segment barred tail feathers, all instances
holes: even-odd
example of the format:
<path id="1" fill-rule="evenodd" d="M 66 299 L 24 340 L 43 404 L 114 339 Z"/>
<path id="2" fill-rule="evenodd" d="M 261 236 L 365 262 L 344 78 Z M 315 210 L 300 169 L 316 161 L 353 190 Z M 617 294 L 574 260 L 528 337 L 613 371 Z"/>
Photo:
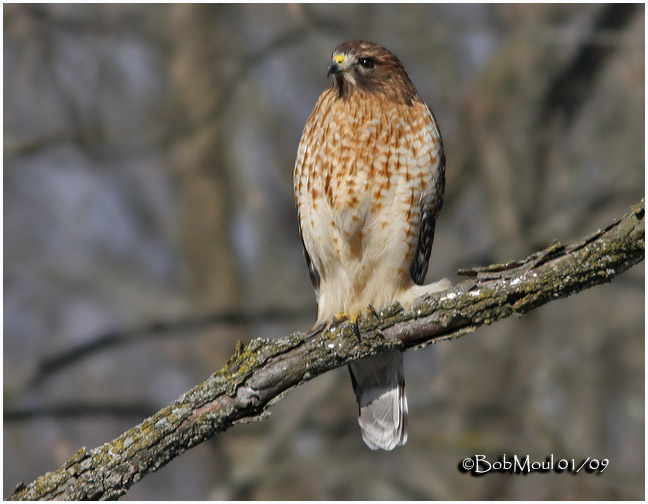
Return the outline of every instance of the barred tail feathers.
<path id="1" fill-rule="evenodd" d="M 405 444 L 407 440 L 407 401 L 404 388 L 404 372 L 402 351 L 398 350 L 392 350 L 380 354 L 364 358 L 349 365 L 354 390 L 359 408 L 359 415 L 358 420 L 362 433 L 363 440 L 369 448 L 374 449 L 391 450 L 397 446 Z"/>

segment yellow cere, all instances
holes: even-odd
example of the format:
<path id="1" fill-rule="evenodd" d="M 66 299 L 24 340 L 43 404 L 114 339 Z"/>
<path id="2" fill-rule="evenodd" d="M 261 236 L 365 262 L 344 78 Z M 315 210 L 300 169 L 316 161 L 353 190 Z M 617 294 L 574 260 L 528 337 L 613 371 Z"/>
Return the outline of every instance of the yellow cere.
<path id="1" fill-rule="evenodd" d="M 333 58 L 337 63 L 341 65 L 345 59 L 344 54 L 339 54 L 335 56 Z"/>

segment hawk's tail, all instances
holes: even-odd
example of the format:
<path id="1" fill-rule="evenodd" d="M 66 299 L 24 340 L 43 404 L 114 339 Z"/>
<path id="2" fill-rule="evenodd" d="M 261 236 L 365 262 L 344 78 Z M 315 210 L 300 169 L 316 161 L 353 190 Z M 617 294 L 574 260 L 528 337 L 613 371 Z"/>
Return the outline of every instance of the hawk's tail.
<path id="1" fill-rule="evenodd" d="M 404 389 L 404 373 L 402 352 L 398 350 L 391 350 L 375 356 L 370 356 L 350 364 L 349 368 L 355 393 L 359 408 L 359 422 L 364 442 L 372 449 L 392 450 L 396 446 L 405 444 L 407 437 L 406 427 L 407 421 L 407 402 Z"/>

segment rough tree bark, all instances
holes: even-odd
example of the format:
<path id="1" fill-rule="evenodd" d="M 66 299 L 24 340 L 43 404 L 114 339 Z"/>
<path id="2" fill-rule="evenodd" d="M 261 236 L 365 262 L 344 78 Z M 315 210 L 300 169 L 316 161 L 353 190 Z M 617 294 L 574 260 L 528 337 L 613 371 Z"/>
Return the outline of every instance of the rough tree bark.
<path id="1" fill-rule="evenodd" d="M 129 487 L 150 472 L 155 471 L 183 452 L 238 423 L 266 417 L 269 406 L 282 397 L 287 390 L 328 371 L 347 364 L 353 360 L 395 347 L 405 350 L 425 346 L 432 342 L 458 337 L 513 314 L 523 314 L 548 302 L 606 282 L 644 259 L 644 200 L 619 220 L 585 238 L 567 246 L 556 243 L 522 261 L 458 271 L 469 279 L 442 293 L 421 300 L 410 310 L 405 311 L 396 305 L 359 323 L 357 329 L 347 323 L 310 337 L 298 332 L 277 340 L 255 339 L 245 346 L 239 342 L 234 354 L 222 369 L 166 407 L 112 441 L 90 451 L 81 448 L 75 456 L 54 472 L 45 474 L 26 486 L 21 483 L 8 500 L 60 499 L 115 499 L 125 494 Z"/>

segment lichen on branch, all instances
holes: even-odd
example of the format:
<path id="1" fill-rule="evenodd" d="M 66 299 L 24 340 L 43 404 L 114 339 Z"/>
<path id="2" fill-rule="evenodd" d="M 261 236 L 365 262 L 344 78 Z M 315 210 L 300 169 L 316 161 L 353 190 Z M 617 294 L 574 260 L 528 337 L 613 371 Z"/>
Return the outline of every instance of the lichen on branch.
<path id="1" fill-rule="evenodd" d="M 308 336 L 300 332 L 275 340 L 256 339 L 245 345 L 239 344 L 229 362 L 220 370 L 169 405 L 112 441 L 90 451 L 83 448 L 59 469 L 40 477 L 28 485 L 19 484 L 8 500 L 64 499 L 68 500 L 115 499 L 125 494 L 129 487 L 151 472 L 155 471 L 183 452 L 238 423 L 263 418 L 269 405 L 278 400 L 291 388 L 357 359 L 396 347 L 404 350 L 421 347 L 436 341 L 455 338 L 514 314 L 522 314 L 551 301 L 608 281 L 644 259 L 644 200 L 620 219 L 569 246 L 557 243 L 520 261 L 462 270 L 458 273 L 469 278 L 451 289 L 422 299 L 407 311 L 396 305 L 359 322 L 356 328 L 349 323 Z"/>

